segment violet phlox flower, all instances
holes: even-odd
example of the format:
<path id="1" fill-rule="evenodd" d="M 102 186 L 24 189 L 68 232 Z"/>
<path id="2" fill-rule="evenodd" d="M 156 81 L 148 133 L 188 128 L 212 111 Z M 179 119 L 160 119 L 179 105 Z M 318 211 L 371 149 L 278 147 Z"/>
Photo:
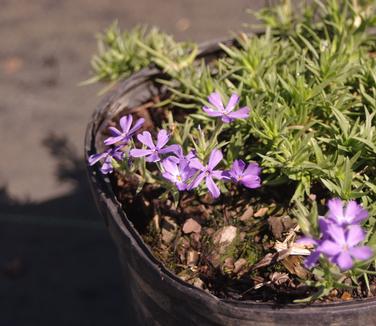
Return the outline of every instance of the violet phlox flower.
<path id="1" fill-rule="evenodd" d="M 360 223 L 368 217 L 368 212 L 364 209 L 358 204 L 354 201 L 350 201 L 346 204 L 340 199 L 336 198 L 328 201 L 328 206 L 329 210 L 327 214 L 327 217 L 337 224 L 340 225 L 351 225 Z"/>
<path id="2" fill-rule="evenodd" d="M 261 169 L 257 163 L 251 163 L 247 166 L 244 161 L 238 159 L 234 161 L 230 170 L 225 172 L 224 175 L 232 180 L 233 182 L 241 184 L 246 187 L 252 189 L 261 187 L 261 182 L 260 175 Z"/>
<path id="3" fill-rule="evenodd" d="M 133 119 L 132 115 L 126 115 L 121 118 L 119 123 L 120 123 L 121 130 L 118 129 L 114 127 L 109 127 L 110 133 L 111 131 L 112 136 L 104 140 L 104 144 L 107 145 L 111 145 L 117 143 L 127 144 L 129 141 L 132 137 L 142 126 L 144 122 L 143 118 L 138 119 L 131 129 Z"/>
<path id="4" fill-rule="evenodd" d="M 195 174 L 196 170 L 190 167 L 188 161 L 184 159 L 179 159 L 175 157 L 169 157 L 162 161 L 162 166 L 164 171 L 162 174 L 162 176 L 174 184 L 175 184 L 179 191 L 183 191 L 187 189 L 188 185 L 188 180 Z"/>
<path id="5" fill-rule="evenodd" d="M 146 131 L 136 136 L 141 143 L 147 147 L 146 149 L 132 149 L 129 154 L 133 157 L 146 157 L 146 162 L 157 162 L 161 160 L 160 155 L 168 153 L 172 153 L 177 151 L 179 145 L 175 145 L 165 146 L 169 140 L 170 136 L 168 134 L 166 130 L 163 129 L 158 132 L 156 144 L 155 145 L 153 141 L 150 132 Z"/>
<path id="6" fill-rule="evenodd" d="M 368 215 L 367 211 L 362 208 L 354 201 L 350 201 L 344 209 L 344 203 L 339 199 L 333 199 L 328 201 L 328 206 L 329 210 L 327 216 L 319 218 L 319 226 L 321 235 L 319 239 L 307 238 L 298 239 L 299 243 L 314 245 L 315 249 L 306 260 L 305 264 L 307 268 L 312 268 L 317 262 L 321 254 L 325 256 L 329 261 L 337 265 L 343 271 L 351 269 L 354 264 L 354 260 L 366 260 L 372 257 L 373 253 L 371 247 L 359 245 L 365 238 L 365 233 L 362 228 L 358 223 L 365 219 Z"/>
<path id="7" fill-rule="evenodd" d="M 198 175 L 194 178 L 188 188 L 188 190 L 194 189 L 194 188 L 198 187 L 201 182 L 205 179 L 206 185 L 213 198 L 218 198 L 220 194 L 220 191 L 218 187 L 214 182 L 213 178 L 218 179 L 223 179 L 223 171 L 219 170 L 215 170 L 215 167 L 220 163 L 223 158 L 222 152 L 218 149 L 214 149 L 211 153 L 209 159 L 208 164 L 204 166 L 198 158 L 194 158 L 190 161 L 189 165 L 190 167 L 199 171 Z"/>
<path id="8" fill-rule="evenodd" d="M 239 96 L 235 93 L 232 94 L 225 108 L 220 95 L 218 92 L 213 92 L 208 96 L 208 100 L 211 105 L 210 107 L 206 106 L 203 107 L 203 111 L 208 115 L 212 117 L 220 117 L 224 123 L 229 123 L 237 119 L 243 119 L 248 118 L 250 111 L 249 107 L 243 107 L 236 111 L 234 110 L 239 101 Z"/>
<path id="9" fill-rule="evenodd" d="M 124 157 L 124 152 L 120 150 L 122 146 L 118 146 L 116 147 L 110 148 L 103 152 L 104 153 L 95 154 L 91 155 L 88 159 L 89 165 L 91 166 L 100 161 L 100 160 L 104 160 L 101 169 L 102 174 L 106 174 L 114 172 L 113 171 L 113 160 L 121 161 Z"/>
<path id="10" fill-rule="evenodd" d="M 370 247 L 366 246 L 358 246 L 365 238 L 365 233 L 359 225 L 352 225 L 346 228 L 340 226 L 333 223 L 328 225 L 328 231 L 329 238 L 321 242 L 317 248 L 317 251 L 322 253 L 333 263 L 339 266 L 342 271 L 344 271 L 352 268 L 355 260 L 366 260 L 372 257 L 373 253 Z"/>

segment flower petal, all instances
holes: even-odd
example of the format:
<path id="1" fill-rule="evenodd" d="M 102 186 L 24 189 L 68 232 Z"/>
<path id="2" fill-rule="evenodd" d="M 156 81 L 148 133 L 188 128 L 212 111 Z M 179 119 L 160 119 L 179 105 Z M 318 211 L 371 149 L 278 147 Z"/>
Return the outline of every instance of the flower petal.
<path id="1" fill-rule="evenodd" d="M 166 146 L 166 147 L 159 150 L 158 152 L 161 154 L 174 153 L 176 155 L 178 155 L 179 151 L 179 148 L 180 146 L 176 144 L 171 144 L 173 145 Z"/>
<path id="2" fill-rule="evenodd" d="M 185 159 L 189 161 L 195 158 L 196 158 L 196 152 L 194 150 L 190 150 L 189 152 L 185 157 Z"/>
<path id="3" fill-rule="evenodd" d="M 349 226 L 347 231 L 346 234 L 346 241 L 348 246 L 350 247 L 354 247 L 365 239 L 365 233 L 362 228 L 361 226 L 357 225 L 351 225 L 353 226 Z"/>
<path id="4" fill-rule="evenodd" d="M 102 153 L 90 155 L 89 159 L 88 157 L 88 162 L 90 166 L 94 165 L 96 163 L 107 156 L 108 154 L 109 153 L 106 152 Z"/>
<path id="5" fill-rule="evenodd" d="M 208 165 L 208 169 L 211 170 L 215 168 L 223 158 L 223 155 L 221 151 L 217 149 L 213 149 L 213 150 L 210 155 Z"/>
<path id="6" fill-rule="evenodd" d="M 216 108 L 220 111 L 224 112 L 224 108 L 220 94 L 217 92 L 212 92 L 208 97 L 208 101 Z"/>
<path id="7" fill-rule="evenodd" d="M 205 106 L 201 109 L 209 116 L 214 117 L 218 117 L 223 115 L 223 113 L 221 112 Z"/>
<path id="8" fill-rule="evenodd" d="M 130 151 L 130 156 L 135 157 L 141 157 L 149 155 L 150 155 L 155 151 L 148 149 L 133 149 L 131 150 Z"/>
<path id="9" fill-rule="evenodd" d="M 110 137 L 104 140 L 104 144 L 108 146 L 111 145 L 116 144 L 114 143 L 120 142 L 124 140 L 124 136 L 122 135 L 115 137 Z"/>
<path id="10" fill-rule="evenodd" d="M 163 129 L 159 131 L 157 137 L 157 142 L 156 146 L 158 149 L 162 149 L 167 143 L 170 137 L 169 136 L 166 130 Z"/>
<path id="11" fill-rule="evenodd" d="M 173 183 L 175 183 L 177 181 L 176 176 L 171 174 L 172 173 L 167 172 L 163 172 L 162 175 L 163 177 Z"/>
<path id="12" fill-rule="evenodd" d="M 190 190 L 191 190 L 199 186 L 200 182 L 201 183 L 205 176 L 205 173 L 199 173 L 192 181 L 188 186 L 187 189 Z"/>
<path id="13" fill-rule="evenodd" d="M 337 198 L 329 200 L 327 205 L 329 209 L 328 213 L 328 217 L 338 222 L 338 223 L 342 223 L 344 218 L 343 215 L 343 204 L 342 200 L 341 200 Z"/>
<path id="14" fill-rule="evenodd" d="M 235 179 L 231 173 L 231 171 L 229 170 L 225 170 L 227 171 L 221 171 L 221 178 L 219 179 L 223 179 L 227 181 L 234 179 Z M 238 180 L 234 180 L 235 182 Z"/>
<path id="15" fill-rule="evenodd" d="M 233 93 L 230 98 L 228 104 L 226 105 L 225 112 L 227 113 L 231 113 L 229 112 L 233 111 L 239 100 L 239 96 L 235 93 Z"/>
<path id="16" fill-rule="evenodd" d="M 122 129 L 123 133 L 127 134 L 128 133 L 133 121 L 133 119 L 132 115 L 125 115 L 127 116 L 123 116 L 120 120 L 120 125 Z"/>
<path id="17" fill-rule="evenodd" d="M 331 238 L 334 241 L 341 246 L 347 245 L 346 233 L 344 228 L 340 226 L 333 223 L 328 223 L 327 226 L 327 233 Z"/>
<path id="18" fill-rule="evenodd" d="M 183 191 L 187 189 L 187 184 L 181 181 L 180 182 L 176 182 L 176 184 L 175 184 L 177 188 L 179 191 Z"/>
<path id="19" fill-rule="evenodd" d="M 224 178 L 225 178 L 225 174 L 224 176 L 223 171 L 219 170 L 214 170 L 212 171 L 211 171 L 210 175 L 214 178 L 220 180 Z"/>
<path id="20" fill-rule="evenodd" d="M 175 147 L 174 153 L 177 157 L 177 158 L 181 159 L 185 159 L 184 153 L 182 147 L 180 145 L 176 144 L 172 145 L 170 145 Z"/>
<path id="21" fill-rule="evenodd" d="M 193 168 L 189 167 L 188 163 L 183 161 L 180 161 L 180 164 L 181 174 L 184 180 L 186 181 L 192 177 L 198 171 L 195 169 L 191 169 Z"/>
<path id="22" fill-rule="evenodd" d="M 252 175 L 248 175 L 243 177 L 242 178 L 240 181 L 241 184 L 248 188 L 253 189 L 259 188 L 261 185 L 261 179 L 257 176 Z"/>
<path id="23" fill-rule="evenodd" d="M 345 218 L 346 220 L 349 224 L 354 223 L 358 223 L 360 222 L 368 217 L 368 212 L 359 205 L 358 205 L 356 201 L 349 201 L 346 207 L 345 212 Z"/>
<path id="24" fill-rule="evenodd" d="M 108 160 L 106 159 L 101 168 L 101 170 L 102 174 L 106 174 L 114 172 L 113 171 L 113 167 L 111 163 L 111 160 L 113 159 Z"/>
<path id="25" fill-rule="evenodd" d="M 206 179 L 206 185 L 213 198 L 218 198 L 220 195 L 220 191 L 218 187 L 213 180 L 211 176 L 207 176 Z"/>
<path id="26" fill-rule="evenodd" d="M 342 251 L 334 260 L 333 258 L 333 262 L 337 264 L 343 272 L 344 271 L 352 268 L 353 264 L 353 261 L 349 252 L 345 251 Z"/>
<path id="27" fill-rule="evenodd" d="M 296 241 L 297 244 L 310 245 L 318 245 L 318 241 L 310 237 L 302 237 L 297 240 Z"/>
<path id="28" fill-rule="evenodd" d="M 333 241 L 329 240 L 324 240 L 317 248 L 317 250 L 330 257 L 336 256 L 337 255 L 342 252 L 343 248 L 337 243 Z"/>
<path id="29" fill-rule="evenodd" d="M 239 159 L 238 159 L 233 162 L 231 170 L 233 171 L 234 175 L 238 175 L 239 176 L 243 175 L 244 170 L 246 166 L 245 162 L 243 160 Z"/>
<path id="30" fill-rule="evenodd" d="M 261 172 L 261 168 L 258 163 L 249 163 L 248 167 L 244 170 L 244 175 L 248 175 L 259 176 Z"/>
<path id="31" fill-rule="evenodd" d="M 230 122 L 234 121 L 234 119 L 229 117 L 228 115 L 222 115 L 222 119 L 221 120 L 225 123 L 232 123 Z"/>
<path id="32" fill-rule="evenodd" d="M 158 152 L 153 151 L 151 154 L 152 155 L 146 156 L 145 161 L 150 162 L 156 162 L 160 161 L 160 157 L 158 153 Z"/>
<path id="33" fill-rule="evenodd" d="M 309 269 L 313 268 L 317 263 L 318 260 L 320 256 L 320 252 L 316 251 L 314 251 L 305 259 L 304 263 L 305 267 L 307 267 Z"/>
<path id="34" fill-rule="evenodd" d="M 358 247 L 350 248 L 350 255 L 354 257 L 355 259 L 360 260 L 366 260 L 370 259 L 373 255 L 373 252 L 371 248 L 367 246 L 362 246 Z"/>
<path id="35" fill-rule="evenodd" d="M 116 148 L 111 152 L 111 156 L 115 159 L 119 161 L 123 160 L 125 154 L 122 150 L 121 152 L 118 148 Z"/>
<path id="36" fill-rule="evenodd" d="M 250 113 L 250 109 L 248 107 L 244 107 L 240 109 L 239 110 L 228 113 L 227 116 L 232 119 L 244 119 L 248 118 Z"/>
<path id="37" fill-rule="evenodd" d="M 177 164 L 175 160 L 170 158 L 166 158 L 166 159 L 162 161 L 162 165 L 165 171 L 175 176 L 179 175 L 179 169 Z"/>
<path id="38" fill-rule="evenodd" d="M 137 120 L 133 127 L 129 130 L 129 134 L 130 136 L 136 132 L 137 130 L 141 128 L 144 123 L 145 119 L 143 118 L 141 118 Z"/>
<path id="39" fill-rule="evenodd" d="M 141 143 L 145 145 L 151 149 L 155 149 L 155 146 L 152 139 L 150 132 L 146 131 L 142 132 L 144 133 L 138 134 L 137 138 Z"/>
<path id="40" fill-rule="evenodd" d="M 198 158 L 194 158 L 189 162 L 189 166 L 194 169 L 199 170 L 201 171 L 205 169 L 205 168 L 201 162 Z"/>
<path id="41" fill-rule="evenodd" d="M 122 134 L 122 132 L 116 128 L 114 127 L 110 127 L 108 128 L 111 134 L 116 137 L 117 136 L 123 135 Z"/>
<path id="42" fill-rule="evenodd" d="M 328 235 L 328 230 L 329 220 L 322 216 L 319 216 L 318 222 L 323 239 L 324 239 L 328 238 L 329 234 Z"/>

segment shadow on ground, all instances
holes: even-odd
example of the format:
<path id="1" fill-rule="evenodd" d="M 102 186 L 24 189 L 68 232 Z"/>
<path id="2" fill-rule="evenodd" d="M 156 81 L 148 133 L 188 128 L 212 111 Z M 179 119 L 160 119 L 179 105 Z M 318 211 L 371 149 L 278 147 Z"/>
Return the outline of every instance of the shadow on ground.
<path id="1" fill-rule="evenodd" d="M 70 185 L 72 190 L 65 195 L 37 203 L 26 200 L 21 201 L 13 199 L 8 194 L 5 186 L 0 187 L 0 208 L 2 213 L 9 214 L 25 214 L 28 216 L 39 216 L 60 217 L 66 219 L 80 219 L 93 220 L 99 216 L 91 196 L 89 186 L 87 180 L 84 162 L 73 146 L 66 137 L 54 134 L 49 134 L 43 141 L 43 145 L 50 154 L 56 165 L 55 170 L 55 176 L 58 183 L 64 183 Z M 35 189 L 36 193 L 39 190 Z"/>
<path id="2" fill-rule="evenodd" d="M 48 135 L 43 144 L 56 162 L 56 177 L 59 182 L 70 183 L 73 191 L 63 196 L 39 203 L 23 202 L 13 199 L 7 194 L 6 187 L 0 188 L 0 246 L 2 254 L 0 256 L 0 283 L 1 325 L 23 326 L 66 325 L 127 325 L 132 316 L 127 316 L 125 297 L 123 291 L 121 273 L 116 250 L 93 203 L 86 178 L 84 162 L 65 138 L 55 135 Z"/>

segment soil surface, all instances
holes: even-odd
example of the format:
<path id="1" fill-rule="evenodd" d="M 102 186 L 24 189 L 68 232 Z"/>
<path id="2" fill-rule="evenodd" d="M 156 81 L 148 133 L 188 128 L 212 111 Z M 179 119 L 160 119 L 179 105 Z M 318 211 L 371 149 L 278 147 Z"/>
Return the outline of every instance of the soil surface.
<path id="1" fill-rule="evenodd" d="M 314 275 L 304 265 L 304 260 L 311 252 L 312 248 L 295 242 L 302 234 L 293 213 L 290 201 L 295 189 L 294 184 L 251 189 L 231 184 L 227 186 L 227 192 L 214 200 L 209 193 L 199 196 L 192 191 L 180 192 L 179 202 L 175 202 L 173 196 L 157 183 L 144 183 L 140 192 L 140 181 L 136 174 L 117 169 L 110 177 L 116 195 L 128 217 L 158 260 L 171 272 L 186 282 L 223 299 L 263 302 L 271 302 L 281 304 L 291 303 L 301 300 L 330 303 L 372 297 L 376 295 L 376 281 L 374 276 L 369 276 L 369 288 L 361 277 L 356 284 L 347 276 L 341 286 L 321 295 L 319 289 L 306 284 L 315 280 Z M 152 100 L 137 107 L 126 108 L 126 112 L 120 112 L 109 121 L 109 126 L 118 126 L 119 119 L 126 114 L 132 114 L 135 119 L 144 118 L 145 122 L 140 131 L 147 130 L 152 133 L 154 139 L 162 121 L 167 122 L 166 110 L 170 109 L 177 121 L 187 113 L 176 108 L 155 108 Z M 320 215 L 324 214 L 328 195 L 324 188 L 316 187 L 306 203 L 308 209 L 315 201 Z M 101 141 L 110 136 L 108 129 L 104 128 L 98 136 Z M 160 173 L 153 164 L 146 163 L 150 173 Z M 163 93 L 154 98 L 154 104 L 167 95 Z"/>
<path id="2" fill-rule="evenodd" d="M 242 27 L 242 23 L 251 21 L 245 12 L 246 8 L 259 9 L 267 1 L 259 0 L 208 1 L 194 0 L 110 0 L 0 0 L 0 134 L 1 138 L 0 185 L 0 290 L 1 305 L 0 325 L 24 326 L 65 325 L 123 325 L 131 321 L 131 316 L 126 315 L 126 304 L 122 290 L 121 274 L 114 247 L 93 204 L 87 184 L 82 158 L 83 138 L 87 121 L 100 99 L 95 95 L 103 86 L 77 87 L 78 83 L 90 76 L 89 60 L 96 47 L 95 33 L 102 30 L 117 18 L 121 27 L 128 28 L 140 23 L 154 24 L 182 39 L 201 41 L 221 37 Z"/>

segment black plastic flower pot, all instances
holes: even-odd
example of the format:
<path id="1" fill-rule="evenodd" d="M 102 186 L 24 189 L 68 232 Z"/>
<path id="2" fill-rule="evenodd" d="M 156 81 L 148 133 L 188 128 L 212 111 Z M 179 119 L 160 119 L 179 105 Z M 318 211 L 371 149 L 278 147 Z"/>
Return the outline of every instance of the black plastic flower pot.
<path id="1" fill-rule="evenodd" d="M 220 299 L 204 291 L 186 283 L 170 272 L 153 255 L 134 226 L 142 216 L 128 216 L 117 199 L 109 178 L 101 174 L 98 165 L 88 167 L 89 179 L 97 205 L 106 222 L 109 231 L 118 248 L 120 260 L 122 264 L 127 301 L 124 306 L 131 309 L 139 325 L 238 325 L 316 325 L 376 325 L 376 299 L 357 300 L 332 304 L 293 304 L 283 305 L 245 301 L 232 301 Z M 86 160 L 90 155 L 103 150 L 101 133 L 111 119 L 120 113 L 124 113 L 146 102 L 156 96 L 160 90 L 153 80 L 162 73 L 157 69 L 150 68 L 140 71 L 118 85 L 99 105 L 87 129 L 85 145 Z M 220 54 L 220 49 L 216 42 L 202 46 L 201 57 L 209 58 Z"/>

